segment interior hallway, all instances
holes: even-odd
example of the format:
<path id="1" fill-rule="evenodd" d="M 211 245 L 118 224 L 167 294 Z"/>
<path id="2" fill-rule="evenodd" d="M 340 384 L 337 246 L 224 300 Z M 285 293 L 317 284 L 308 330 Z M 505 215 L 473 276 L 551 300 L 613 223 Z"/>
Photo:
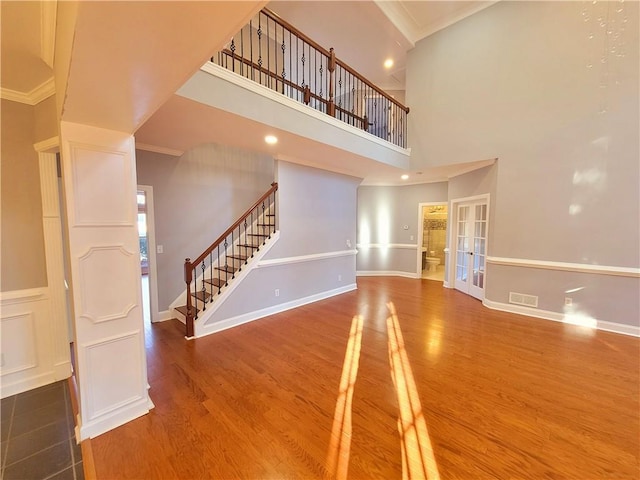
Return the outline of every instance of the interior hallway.
<path id="1" fill-rule="evenodd" d="M 189 342 L 184 340 L 184 326 L 175 320 L 151 325 L 147 345 L 150 392 L 156 407 L 149 414 L 91 440 L 98 479 L 153 478 L 399 478 L 408 473 L 410 478 L 606 478 L 637 478 L 639 426 L 639 339 L 631 337 L 488 310 L 472 297 L 442 287 L 438 282 L 384 277 L 360 277 L 358 290 Z"/>

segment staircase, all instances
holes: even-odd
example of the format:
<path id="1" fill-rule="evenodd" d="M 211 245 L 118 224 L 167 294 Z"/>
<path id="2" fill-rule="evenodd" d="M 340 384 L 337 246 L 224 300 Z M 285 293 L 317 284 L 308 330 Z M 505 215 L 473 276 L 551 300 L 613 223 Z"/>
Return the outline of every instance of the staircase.
<path id="1" fill-rule="evenodd" d="M 262 252 L 276 234 L 276 199 L 277 183 L 273 183 L 270 189 L 255 202 L 245 213 L 199 256 L 193 261 L 187 257 L 184 266 L 184 275 L 186 289 L 182 296 L 186 304 L 173 307 L 175 317 L 184 322 L 186 326 L 186 338 L 194 338 L 194 323 L 206 315 L 207 309 L 212 310 L 213 303 L 221 300 L 225 293 L 234 282 L 239 282 L 255 265 Z"/>

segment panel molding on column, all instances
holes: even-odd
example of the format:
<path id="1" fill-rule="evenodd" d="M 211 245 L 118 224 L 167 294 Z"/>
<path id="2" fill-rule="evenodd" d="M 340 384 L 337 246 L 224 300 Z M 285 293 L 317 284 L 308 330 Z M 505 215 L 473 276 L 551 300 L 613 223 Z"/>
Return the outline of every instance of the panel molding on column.
<path id="1" fill-rule="evenodd" d="M 124 177 L 130 178 L 132 174 L 130 152 L 106 148 L 74 142 L 70 142 L 73 189 L 73 202 L 74 208 L 69 210 L 70 225 L 77 227 L 104 227 L 133 226 L 134 213 L 132 202 L 128 201 L 128 185 L 116 179 Z M 87 197 L 91 196 L 91 202 L 81 201 Z"/>
<path id="2" fill-rule="evenodd" d="M 82 420 L 81 438 L 93 437 L 144 414 L 153 406 L 147 395 L 146 380 L 143 376 L 145 364 L 139 346 L 142 339 L 142 330 L 116 335 L 94 342 L 82 344 L 79 353 L 81 362 L 85 367 L 85 375 L 91 378 L 101 378 L 101 383 L 92 382 L 86 392 L 87 397 L 85 405 L 88 407 Z M 123 378 L 120 372 L 125 371 L 131 372 L 129 376 Z"/>
<path id="3" fill-rule="evenodd" d="M 139 241 L 137 223 L 135 141 L 130 133 L 61 121 L 62 168 L 68 217 L 69 246 L 77 356 L 77 375 L 80 417 L 79 440 L 98 435 L 147 413 L 153 406 L 148 395 L 139 259 Z"/>
<path id="4" fill-rule="evenodd" d="M 90 247 L 86 253 L 79 257 L 79 271 L 81 294 L 80 309 L 78 316 L 86 318 L 95 324 L 127 317 L 133 308 L 137 305 L 136 298 L 137 285 L 132 284 L 131 278 L 136 278 L 138 265 L 137 260 L 134 253 L 127 250 L 122 244 Z"/>

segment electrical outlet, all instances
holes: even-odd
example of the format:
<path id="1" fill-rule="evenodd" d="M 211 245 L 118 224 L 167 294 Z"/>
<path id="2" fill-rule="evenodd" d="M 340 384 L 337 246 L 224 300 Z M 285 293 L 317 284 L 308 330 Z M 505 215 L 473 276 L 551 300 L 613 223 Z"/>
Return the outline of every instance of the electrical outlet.
<path id="1" fill-rule="evenodd" d="M 572 298 L 570 297 L 565 297 L 565 303 L 564 301 L 565 306 L 571 306 L 572 304 Z"/>
<path id="2" fill-rule="evenodd" d="M 275 289 L 275 297 L 279 297 L 280 291 L 279 289 Z"/>
<path id="3" fill-rule="evenodd" d="M 159 254 L 163 254 L 163 245 L 157 245 L 157 253 Z"/>
<path id="4" fill-rule="evenodd" d="M 410 241 L 413 241 L 414 239 L 414 235 L 410 235 Z"/>
<path id="5" fill-rule="evenodd" d="M 347 239 L 346 242 L 346 246 L 349 248 L 351 248 L 351 243 L 350 239 Z"/>
<path id="6" fill-rule="evenodd" d="M 338 281 L 342 281 L 342 275 L 339 274 L 338 277 Z"/>

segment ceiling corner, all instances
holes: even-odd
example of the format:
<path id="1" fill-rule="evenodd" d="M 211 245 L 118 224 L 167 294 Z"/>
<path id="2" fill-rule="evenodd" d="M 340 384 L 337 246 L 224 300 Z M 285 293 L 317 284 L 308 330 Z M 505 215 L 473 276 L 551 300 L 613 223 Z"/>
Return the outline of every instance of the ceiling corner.
<path id="1" fill-rule="evenodd" d="M 400 2 L 395 2 L 383 0 L 374 0 L 374 2 L 384 14 L 401 33 L 413 48 L 415 46 L 415 42 L 419 39 L 419 32 L 417 28 L 407 12 L 405 11 Z"/>

